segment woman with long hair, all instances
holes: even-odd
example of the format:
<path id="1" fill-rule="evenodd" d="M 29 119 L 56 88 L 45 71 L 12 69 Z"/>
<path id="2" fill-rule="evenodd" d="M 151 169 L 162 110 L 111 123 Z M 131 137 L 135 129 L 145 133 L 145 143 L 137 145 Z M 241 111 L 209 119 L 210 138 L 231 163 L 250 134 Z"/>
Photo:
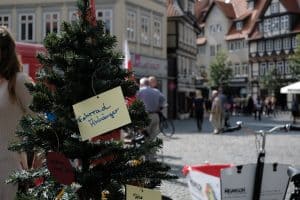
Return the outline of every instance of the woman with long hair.
<path id="1" fill-rule="evenodd" d="M 16 52 L 16 44 L 11 34 L 6 27 L 0 26 L 0 199 L 7 200 L 13 200 L 17 191 L 17 185 L 5 184 L 5 181 L 13 171 L 23 168 L 27 168 L 27 161 L 23 154 L 19 154 L 8 150 L 8 147 L 11 142 L 16 140 L 15 132 L 19 122 L 23 115 L 31 112 L 29 108 L 32 98 L 25 84 L 25 83 L 32 82 L 29 76 L 22 72 L 22 66 L 20 61 Z"/>

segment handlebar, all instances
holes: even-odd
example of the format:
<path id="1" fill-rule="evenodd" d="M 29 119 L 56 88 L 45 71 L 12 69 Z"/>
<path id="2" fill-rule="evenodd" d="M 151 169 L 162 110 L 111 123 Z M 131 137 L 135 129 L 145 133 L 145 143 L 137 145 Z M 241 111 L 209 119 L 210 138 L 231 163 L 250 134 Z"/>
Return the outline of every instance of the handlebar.
<path id="1" fill-rule="evenodd" d="M 276 126 L 266 131 L 264 130 L 257 131 L 255 132 L 260 134 L 262 138 L 262 142 L 260 151 L 258 155 L 256 169 L 255 174 L 254 187 L 253 192 L 253 196 L 252 200 L 260 200 L 261 189 L 263 174 L 264 165 L 265 153 L 265 149 L 266 133 L 271 133 L 278 130 L 283 130 L 288 131 L 288 125 L 278 125 L 280 126 Z"/>
<path id="2" fill-rule="evenodd" d="M 290 126 L 292 125 L 288 124 L 284 124 L 286 125 L 282 125 L 276 126 L 268 130 L 260 130 L 255 132 L 261 134 L 276 132 L 275 131 L 279 130 L 283 130 L 288 131 L 290 130 Z"/>
<path id="3" fill-rule="evenodd" d="M 290 129 L 290 125 L 288 124 L 284 125 L 282 125 L 276 126 L 268 130 L 261 130 L 254 132 L 260 134 L 262 138 L 262 142 L 260 150 L 260 152 L 264 153 L 265 151 L 266 136 L 267 132 L 268 134 L 276 131 L 279 130 L 289 131 Z"/>
<path id="4" fill-rule="evenodd" d="M 271 133 L 278 130 L 283 130 L 288 131 L 289 130 L 289 126 L 291 125 L 287 124 L 286 125 L 282 125 L 273 127 L 272 129 L 268 130 L 268 133 Z"/>

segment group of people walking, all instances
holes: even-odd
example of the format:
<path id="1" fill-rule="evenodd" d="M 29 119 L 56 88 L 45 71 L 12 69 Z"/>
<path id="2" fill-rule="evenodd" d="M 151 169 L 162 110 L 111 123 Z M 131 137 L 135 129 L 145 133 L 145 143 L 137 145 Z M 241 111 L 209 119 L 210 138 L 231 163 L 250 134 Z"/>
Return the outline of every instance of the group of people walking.
<path id="1" fill-rule="evenodd" d="M 255 119 L 261 120 L 261 117 L 264 112 L 267 116 L 270 116 L 271 114 L 275 115 L 275 109 L 276 101 L 274 97 L 268 97 L 264 99 L 263 99 L 259 96 L 255 99 L 254 100 L 252 96 L 249 96 L 247 101 L 246 112 L 247 114 L 251 115 L 253 114 Z"/>
<path id="2" fill-rule="evenodd" d="M 227 99 L 227 98 L 223 93 L 221 88 L 218 89 L 220 90 L 213 90 L 212 93 L 211 100 L 211 104 L 208 108 L 206 102 L 201 93 L 201 91 L 197 90 L 196 93 L 195 97 L 193 100 L 193 107 L 195 114 L 196 122 L 198 130 L 199 131 L 203 130 L 202 129 L 203 120 L 204 116 L 204 113 L 210 110 L 209 119 L 213 127 L 213 132 L 214 134 L 218 134 L 222 132 L 226 127 L 230 126 L 229 121 L 229 105 Z"/>
<path id="3" fill-rule="evenodd" d="M 203 97 L 200 90 L 196 90 L 195 96 L 192 100 L 192 110 L 196 120 L 198 131 L 202 131 L 202 127 L 203 119 L 206 112 L 209 116 L 209 120 L 213 128 L 213 133 L 218 134 L 232 128 L 230 125 L 229 120 L 230 116 L 234 110 L 234 106 L 235 102 L 231 100 L 230 96 L 226 96 L 223 92 L 222 87 L 217 90 L 212 90 L 211 94 L 211 98 L 209 100 L 204 98 Z M 276 112 L 275 113 L 276 98 L 273 96 L 264 97 L 258 96 L 255 98 L 249 96 L 243 108 L 244 114 L 254 117 L 255 120 L 261 120 L 263 115 L 268 116 L 275 116 Z M 295 97 L 292 103 L 291 112 L 293 119 L 293 123 L 296 123 L 296 118 L 300 116 L 300 107 Z M 207 104 L 208 101 L 211 104 Z"/>

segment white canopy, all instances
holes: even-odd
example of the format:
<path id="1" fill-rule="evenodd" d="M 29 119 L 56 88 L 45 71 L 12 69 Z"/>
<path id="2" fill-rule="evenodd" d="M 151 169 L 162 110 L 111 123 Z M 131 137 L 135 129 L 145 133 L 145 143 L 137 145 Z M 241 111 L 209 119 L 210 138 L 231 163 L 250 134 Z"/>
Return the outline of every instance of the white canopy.
<path id="1" fill-rule="evenodd" d="M 284 87 L 283 86 L 280 90 L 280 93 L 289 94 L 300 94 L 300 80 L 299 82 L 293 83 Z"/>

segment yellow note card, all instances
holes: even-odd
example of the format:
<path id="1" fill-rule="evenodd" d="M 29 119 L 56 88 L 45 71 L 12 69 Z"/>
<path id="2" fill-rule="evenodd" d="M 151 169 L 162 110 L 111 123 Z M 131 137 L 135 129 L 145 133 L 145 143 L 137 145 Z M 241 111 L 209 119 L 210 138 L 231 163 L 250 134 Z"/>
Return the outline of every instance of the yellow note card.
<path id="1" fill-rule="evenodd" d="M 78 103 L 73 105 L 73 108 L 75 115 L 79 128 L 82 139 L 86 140 L 99 135 L 103 134 L 107 132 L 118 128 L 127 124 L 131 123 L 131 120 L 129 114 L 122 91 L 120 86 L 112 89 Z"/>
<path id="2" fill-rule="evenodd" d="M 140 187 L 128 185 L 126 185 L 126 200 L 162 200 L 162 197 L 160 191 L 156 190 L 148 189 Z"/>

